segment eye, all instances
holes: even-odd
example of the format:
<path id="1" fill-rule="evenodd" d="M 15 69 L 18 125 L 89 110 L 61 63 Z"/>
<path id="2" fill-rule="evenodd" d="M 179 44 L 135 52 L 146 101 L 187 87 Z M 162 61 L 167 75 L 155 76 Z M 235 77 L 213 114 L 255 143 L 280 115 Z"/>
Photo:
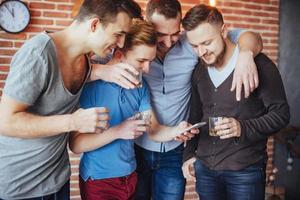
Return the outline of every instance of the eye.
<path id="1" fill-rule="evenodd" d="M 210 45 L 212 41 L 207 41 L 202 44 L 207 46 Z"/>

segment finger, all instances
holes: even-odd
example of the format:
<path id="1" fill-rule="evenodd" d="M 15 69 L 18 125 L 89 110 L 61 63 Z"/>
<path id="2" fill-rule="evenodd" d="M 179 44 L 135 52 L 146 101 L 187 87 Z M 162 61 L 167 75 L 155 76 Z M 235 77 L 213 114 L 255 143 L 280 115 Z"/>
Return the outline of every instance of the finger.
<path id="1" fill-rule="evenodd" d="M 248 98 L 250 93 L 249 77 L 250 76 L 245 76 L 243 80 L 244 90 L 244 94 L 245 98 Z"/>
<path id="2" fill-rule="evenodd" d="M 216 125 L 215 128 L 216 131 L 220 131 L 229 129 L 229 127 L 230 129 L 232 125 L 229 123 L 221 125 Z"/>
<path id="3" fill-rule="evenodd" d="M 110 119 L 109 114 L 98 114 L 97 117 L 97 121 L 108 121 Z"/>
<path id="4" fill-rule="evenodd" d="M 220 136 L 220 139 L 226 139 L 234 137 L 236 137 L 235 133 L 230 133 L 232 134 L 228 134 L 226 135 Z"/>
<path id="5" fill-rule="evenodd" d="M 242 86 L 242 81 L 240 80 L 238 80 L 236 86 L 236 100 L 239 101 L 241 100 L 241 96 Z"/>
<path id="6" fill-rule="evenodd" d="M 127 71 L 125 70 L 124 69 L 121 73 L 122 77 L 121 80 L 122 78 L 126 79 L 131 82 L 135 84 L 135 85 L 139 83 L 139 81 L 131 74 Z"/>
<path id="7" fill-rule="evenodd" d="M 104 107 L 96 107 L 94 108 L 98 115 L 99 114 L 104 114 L 109 112 L 108 108 Z"/>
<path id="8" fill-rule="evenodd" d="M 98 121 L 96 125 L 96 128 L 103 129 L 105 130 L 106 129 L 109 127 L 109 122 L 107 121 Z"/>
<path id="9" fill-rule="evenodd" d="M 249 79 L 249 82 L 250 92 L 253 92 L 255 89 L 255 83 L 254 78 L 252 75 Z"/>
<path id="10" fill-rule="evenodd" d="M 138 75 L 139 73 L 137 69 L 136 71 L 136 68 L 131 65 L 127 63 L 119 63 L 119 66 L 124 69 L 126 69 L 133 73 L 133 74 Z"/>
<path id="11" fill-rule="evenodd" d="M 183 140 L 179 137 L 175 137 L 174 140 L 177 141 L 182 142 L 186 142 Z"/>
<path id="12" fill-rule="evenodd" d="M 218 125 L 216 126 L 227 124 L 232 122 L 231 118 L 224 117 L 220 119 L 216 122 L 215 121 L 215 125 Z"/>
<path id="13" fill-rule="evenodd" d="M 136 87 L 136 83 L 131 82 L 131 81 L 126 78 L 122 76 L 120 76 L 116 82 L 122 87 L 128 89 L 132 89 Z"/>
<path id="14" fill-rule="evenodd" d="M 183 134 L 186 136 L 190 139 L 194 137 L 196 135 L 191 133 L 187 132 L 189 133 Z"/>
<path id="15" fill-rule="evenodd" d="M 215 133 L 219 136 L 222 136 L 227 135 L 232 133 L 232 130 L 231 129 L 227 129 L 225 130 L 220 130 L 216 132 L 218 133 Z"/>
<path id="16" fill-rule="evenodd" d="M 190 139 L 186 136 L 182 134 L 180 135 L 179 135 L 176 137 L 183 141 L 186 141 Z"/>
<path id="17" fill-rule="evenodd" d="M 195 128 L 197 129 L 191 129 L 189 132 L 193 134 L 198 134 L 200 132 L 199 129 Z"/>
<path id="18" fill-rule="evenodd" d="M 259 81 L 258 74 L 257 71 L 255 75 L 254 74 L 254 79 L 255 87 L 256 89 L 259 85 Z"/>
<path id="19" fill-rule="evenodd" d="M 236 77 L 234 73 L 231 89 L 231 91 L 234 91 L 236 87 Z"/>
<path id="20" fill-rule="evenodd" d="M 135 130 L 134 137 L 134 138 L 141 137 L 139 136 L 143 135 L 144 132 L 136 131 Z"/>

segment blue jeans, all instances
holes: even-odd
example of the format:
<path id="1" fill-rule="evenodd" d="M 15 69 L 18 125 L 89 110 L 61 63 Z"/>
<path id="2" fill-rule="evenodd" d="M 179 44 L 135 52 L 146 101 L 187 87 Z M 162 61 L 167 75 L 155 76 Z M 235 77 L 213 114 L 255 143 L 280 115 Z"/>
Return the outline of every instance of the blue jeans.
<path id="1" fill-rule="evenodd" d="M 43 196 L 33 198 L 25 199 L 23 200 L 70 200 L 70 182 L 68 181 L 67 183 L 63 185 L 63 186 L 58 192 Z M 5 199 L 0 199 L 0 200 L 4 200 Z"/>
<path id="2" fill-rule="evenodd" d="M 136 145 L 135 147 L 136 153 L 137 167 L 138 179 L 136 191 L 136 200 L 150 200 L 152 197 L 152 200 L 181 200 L 184 198 L 185 186 L 185 180 L 183 176 L 181 168 L 182 166 L 182 159 L 183 145 L 180 146 L 170 151 L 162 153 L 158 152 L 149 151 L 140 147 Z"/>
<path id="3" fill-rule="evenodd" d="M 261 161 L 242 170 L 233 171 L 231 170 L 211 170 L 201 163 L 201 162 L 198 158 L 194 164 L 196 179 L 196 190 L 201 200 L 264 200 L 265 196 L 265 179 L 266 177 L 265 172 L 265 163 Z"/>

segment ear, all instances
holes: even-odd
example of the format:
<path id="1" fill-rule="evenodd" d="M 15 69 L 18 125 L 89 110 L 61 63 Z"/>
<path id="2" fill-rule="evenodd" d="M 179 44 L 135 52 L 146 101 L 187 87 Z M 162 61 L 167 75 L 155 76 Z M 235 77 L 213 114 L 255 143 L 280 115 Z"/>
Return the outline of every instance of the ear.
<path id="1" fill-rule="evenodd" d="M 102 24 L 100 20 L 98 19 L 100 18 L 93 18 L 91 19 L 90 20 L 90 28 L 92 32 L 94 32 L 98 29 L 96 28 L 102 26 Z"/>
<path id="2" fill-rule="evenodd" d="M 221 28 L 221 32 L 223 39 L 226 39 L 228 34 L 228 29 L 227 24 L 223 24 Z"/>
<path id="3" fill-rule="evenodd" d="M 121 50 L 120 50 L 117 48 L 114 53 L 114 56 L 116 59 L 123 60 L 125 59 L 124 55 Z"/>

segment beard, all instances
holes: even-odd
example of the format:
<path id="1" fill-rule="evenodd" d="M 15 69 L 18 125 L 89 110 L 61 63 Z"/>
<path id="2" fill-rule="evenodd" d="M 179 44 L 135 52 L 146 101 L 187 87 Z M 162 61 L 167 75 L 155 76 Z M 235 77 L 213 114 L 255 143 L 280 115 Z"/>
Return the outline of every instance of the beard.
<path id="1" fill-rule="evenodd" d="M 201 58 L 201 62 L 204 64 L 206 65 L 204 66 L 214 66 L 222 64 L 224 60 L 224 56 L 226 51 L 226 44 L 224 39 L 222 39 L 222 45 L 221 49 L 222 48 L 221 52 L 217 55 L 216 54 L 216 58 L 214 62 L 207 64 L 209 63 L 206 63 L 205 59 Z M 215 53 L 210 53 L 213 54 Z"/>

